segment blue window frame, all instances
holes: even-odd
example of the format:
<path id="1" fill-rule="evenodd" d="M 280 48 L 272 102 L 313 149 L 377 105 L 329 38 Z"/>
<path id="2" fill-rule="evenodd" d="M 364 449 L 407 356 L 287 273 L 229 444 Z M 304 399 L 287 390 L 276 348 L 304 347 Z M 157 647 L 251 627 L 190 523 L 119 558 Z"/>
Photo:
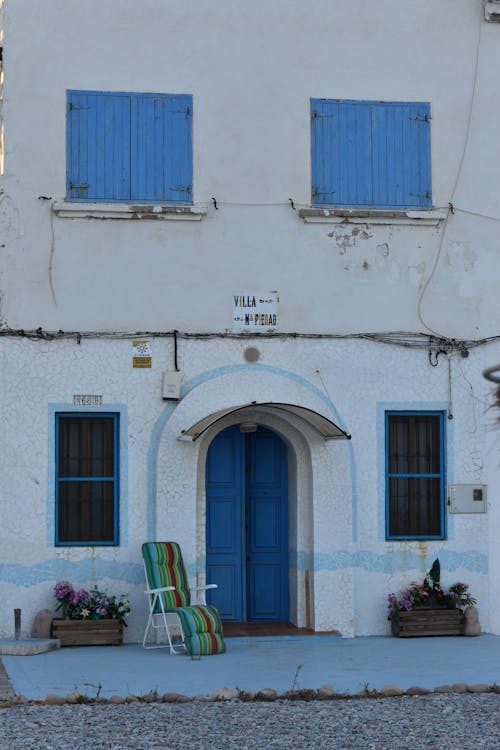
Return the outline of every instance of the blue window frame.
<path id="1" fill-rule="evenodd" d="M 311 99 L 312 181 L 312 205 L 385 209 L 423 209 L 432 207 L 431 180 L 430 124 L 430 104 L 420 102 L 390 102 Z"/>
<path id="2" fill-rule="evenodd" d="M 443 412 L 386 412 L 386 539 L 443 539 L 445 535 L 445 501 L 444 423 Z"/>
<path id="3" fill-rule="evenodd" d="M 56 414 L 56 485 L 55 489 L 56 501 L 56 545 L 70 546 L 75 545 L 118 545 L 119 466 L 118 446 L 119 432 L 119 415 L 115 413 L 94 413 L 62 412 Z"/>
<path id="4" fill-rule="evenodd" d="M 67 94 L 67 199 L 74 201 L 91 201 L 188 204 L 192 202 L 192 95 L 83 91 L 69 90 Z"/>

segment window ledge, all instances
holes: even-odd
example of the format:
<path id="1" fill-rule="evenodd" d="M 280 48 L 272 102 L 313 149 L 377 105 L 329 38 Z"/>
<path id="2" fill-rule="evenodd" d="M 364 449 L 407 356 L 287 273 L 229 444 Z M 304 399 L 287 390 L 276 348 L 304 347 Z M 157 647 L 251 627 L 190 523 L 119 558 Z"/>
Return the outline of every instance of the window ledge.
<path id="1" fill-rule="evenodd" d="M 85 218 L 108 219 L 156 220 L 200 221 L 208 211 L 202 207 L 187 205 L 128 204 L 118 203 L 86 203 L 61 201 L 53 204 L 53 213 L 60 218 Z"/>
<path id="2" fill-rule="evenodd" d="M 486 21 L 500 22 L 500 0 L 485 0 L 484 6 L 484 10 L 485 16 Z"/>
<path id="3" fill-rule="evenodd" d="M 298 209 L 298 215 L 307 223 L 318 223 L 341 224 L 346 223 L 361 224 L 382 224 L 425 225 L 434 226 L 446 218 L 446 212 L 438 210 L 391 210 L 328 208 L 308 207 Z"/>

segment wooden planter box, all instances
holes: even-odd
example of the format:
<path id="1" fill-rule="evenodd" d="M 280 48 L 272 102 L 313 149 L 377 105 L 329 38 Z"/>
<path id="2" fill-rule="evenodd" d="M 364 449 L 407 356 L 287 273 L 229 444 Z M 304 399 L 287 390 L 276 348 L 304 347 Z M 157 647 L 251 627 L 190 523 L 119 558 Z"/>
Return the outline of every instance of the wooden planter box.
<path id="1" fill-rule="evenodd" d="M 52 637 L 61 640 L 61 646 L 77 646 L 122 645 L 123 635 L 123 625 L 121 621 L 117 619 L 87 620 L 53 619 L 52 624 Z"/>
<path id="2" fill-rule="evenodd" d="M 458 609 L 434 608 L 421 608 L 411 611 L 399 611 L 391 613 L 390 618 L 392 635 L 400 637 L 439 636 L 454 636 L 463 635 L 464 629 L 464 613 Z"/>

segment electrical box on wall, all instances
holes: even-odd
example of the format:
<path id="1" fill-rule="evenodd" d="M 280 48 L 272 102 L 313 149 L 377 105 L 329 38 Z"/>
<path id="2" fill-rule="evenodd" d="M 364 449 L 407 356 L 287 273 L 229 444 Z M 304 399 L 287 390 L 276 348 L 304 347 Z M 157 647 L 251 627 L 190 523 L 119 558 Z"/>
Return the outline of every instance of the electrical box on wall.
<path id="1" fill-rule="evenodd" d="M 452 485 L 448 486 L 448 508 L 450 513 L 486 513 L 486 485 L 458 484 L 460 485 Z"/>
<path id="2" fill-rule="evenodd" d="M 162 397 L 164 401 L 176 401 L 180 400 L 181 390 L 181 373 L 178 371 L 165 371 L 163 377 Z"/>

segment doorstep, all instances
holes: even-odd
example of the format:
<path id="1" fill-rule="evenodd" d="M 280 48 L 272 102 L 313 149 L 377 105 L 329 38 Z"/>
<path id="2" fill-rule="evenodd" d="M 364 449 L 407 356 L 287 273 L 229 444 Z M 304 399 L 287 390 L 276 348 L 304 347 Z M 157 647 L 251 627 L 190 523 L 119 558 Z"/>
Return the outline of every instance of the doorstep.
<path id="1" fill-rule="evenodd" d="M 60 643 L 59 639 L 38 639 L 26 638 L 22 639 L 8 638 L 0 639 L 0 655 L 34 655 L 48 652 L 55 649 L 60 648 Z"/>
<path id="2" fill-rule="evenodd" d="M 316 632 L 310 628 L 300 628 L 288 622 L 223 622 L 223 630 L 225 638 L 240 637 L 263 637 L 286 636 L 339 635 L 341 634 L 337 631 L 328 631 Z"/>

